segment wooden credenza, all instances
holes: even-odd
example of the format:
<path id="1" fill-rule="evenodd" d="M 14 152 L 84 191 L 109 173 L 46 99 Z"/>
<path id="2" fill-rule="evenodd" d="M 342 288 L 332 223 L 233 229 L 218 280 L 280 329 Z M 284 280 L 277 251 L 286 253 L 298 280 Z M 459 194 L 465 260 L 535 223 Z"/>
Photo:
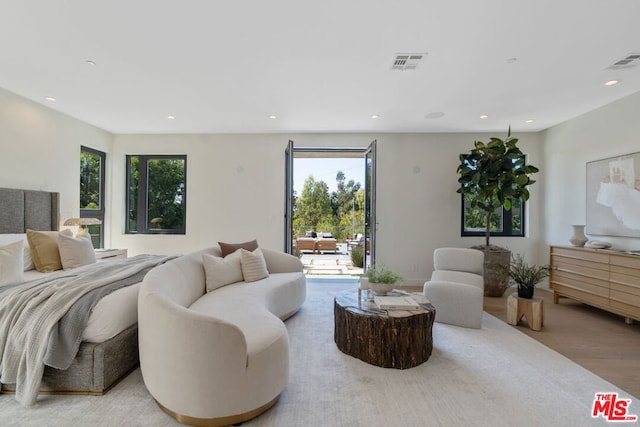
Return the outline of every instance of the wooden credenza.
<path id="1" fill-rule="evenodd" d="M 627 323 L 631 323 L 632 319 L 640 321 L 640 256 L 630 255 L 610 250 L 592 249 L 576 247 L 552 246 L 550 250 L 550 263 L 551 267 L 550 286 L 554 294 L 553 299 L 556 304 L 560 295 L 624 316 Z"/>

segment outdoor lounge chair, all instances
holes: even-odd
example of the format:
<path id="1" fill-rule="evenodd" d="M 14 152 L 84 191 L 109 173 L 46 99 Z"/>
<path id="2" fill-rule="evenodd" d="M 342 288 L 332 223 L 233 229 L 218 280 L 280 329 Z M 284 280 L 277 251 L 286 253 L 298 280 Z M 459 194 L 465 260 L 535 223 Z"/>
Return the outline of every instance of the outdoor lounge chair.
<path id="1" fill-rule="evenodd" d="M 316 244 L 316 240 L 315 238 L 307 237 L 298 237 L 296 240 L 296 248 L 300 251 L 310 251 L 313 253 L 315 253 L 317 249 Z"/>
<path id="2" fill-rule="evenodd" d="M 317 240 L 316 244 L 316 248 L 318 253 L 325 252 L 331 252 L 336 253 L 337 251 L 337 242 L 335 238 L 321 238 Z"/>

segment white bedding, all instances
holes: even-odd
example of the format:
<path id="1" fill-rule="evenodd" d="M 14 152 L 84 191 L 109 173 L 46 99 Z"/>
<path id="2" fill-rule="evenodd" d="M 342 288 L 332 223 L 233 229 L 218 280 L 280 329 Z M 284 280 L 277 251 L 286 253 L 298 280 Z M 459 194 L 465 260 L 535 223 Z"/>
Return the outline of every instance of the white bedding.
<path id="1" fill-rule="evenodd" d="M 137 322 L 137 300 L 140 283 L 117 290 L 103 298 L 96 305 L 88 320 L 88 324 L 82 335 L 82 340 L 95 343 L 103 342 L 115 336 Z M 30 270 L 25 272 L 25 281 L 31 280 L 42 277 L 49 273 L 42 273 L 35 270 Z"/>

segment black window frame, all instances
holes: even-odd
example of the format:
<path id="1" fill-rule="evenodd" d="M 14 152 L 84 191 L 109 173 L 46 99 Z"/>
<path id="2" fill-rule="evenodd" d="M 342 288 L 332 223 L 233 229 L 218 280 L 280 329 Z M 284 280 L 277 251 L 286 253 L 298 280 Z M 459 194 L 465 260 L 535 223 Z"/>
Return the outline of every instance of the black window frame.
<path id="1" fill-rule="evenodd" d="M 520 201 L 520 222 L 521 226 L 519 231 L 513 229 L 513 212 L 517 209 L 514 205 L 510 210 L 506 210 L 504 207 L 500 208 L 502 211 L 503 226 L 501 231 L 491 231 L 489 236 L 496 237 L 525 237 L 525 214 L 526 202 Z M 464 193 L 461 197 L 461 237 L 480 236 L 486 236 L 486 229 L 470 231 L 465 229 L 465 204 Z"/>
<path id="2" fill-rule="evenodd" d="M 182 235 L 186 234 L 187 208 L 187 154 L 128 154 L 126 157 L 126 187 L 125 191 L 126 205 L 125 234 L 159 234 Z M 183 202 L 184 209 L 183 223 L 181 228 L 169 229 L 157 229 L 147 227 L 147 221 L 136 220 L 136 231 L 129 230 L 129 214 L 131 211 L 130 201 L 131 202 L 130 192 L 131 184 L 130 180 L 131 176 L 131 157 L 138 157 L 139 160 L 138 165 L 139 176 L 137 202 L 137 206 L 138 218 L 147 218 L 148 214 L 147 210 L 148 204 L 148 185 L 147 174 L 143 173 L 148 169 L 148 162 L 151 160 L 182 160 L 184 163 L 184 189 Z"/>
<path id="3" fill-rule="evenodd" d="M 95 248 L 104 248 L 105 214 L 106 210 L 105 205 L 105 197 L 106 165 L 107 157 L 106 152 L 101 151 L 96 149 L 81 145 L 81 154 L 86 153 L 100 157 L 100 170 L 99 174 L 100 178 L 99 203 L 99 209 L 87 209 L 80 207 L 80 218 L 98 218 L 102 223 L 98 225 L 90 225 L 90 229 L 94 227 L 98 227 L 100 231 L 99 235 L 99 239 L 95 242 L 95 234 L 92 234 L 92 241 Z M 82 175 L 79 179 L 82 180 Z"/>

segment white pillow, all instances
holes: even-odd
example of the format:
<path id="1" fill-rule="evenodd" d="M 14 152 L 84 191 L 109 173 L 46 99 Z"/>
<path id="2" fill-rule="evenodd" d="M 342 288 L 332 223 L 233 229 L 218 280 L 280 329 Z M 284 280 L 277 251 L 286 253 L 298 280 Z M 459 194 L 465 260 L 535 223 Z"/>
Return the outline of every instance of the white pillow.
<path id="1" fill-rule="evenodd" d="M 70 236 L 64 233 L 60 233 L 58 236 L 58 249 L 63 270 L 74 268 L 89 264 L 96 263 L 95 251 L 89 234 L 80 235 L 79 237 Z"/>
<path id="2" fill-rule="evenodd" d="M 31 251 L 27 241 L 26 234 L 22 233 L 23 234 L 0 234 L 0 246 L 8 243 L 12 243 L 19 240 L 24 242 L 24 271 L 34 270 L 35 266 L 31 256 Z"/>
<path id="3" fill-rule="evenodd" d="M 24 245 L 23 241 L 16 241 L 14 242 L 0 247 L 0 286 L 14 284 L 24 282 Z"/>
<path id="4" fill-rule="evenodd" d="M 206 285 L 207 293 L 224 286 L 243 281 L 243 277 L 240 252 L 236 251 L 223 258 L 208 254 L 203 254 L 203 264 L 205 269 Z"/>
<path id="5" fill-rule="evenodd" d="M 241 259 L 242 273 L 246 282 L 253 282 L 268 277 L 269 273 L 266 266 L 266 262 L 260 247 L 251 252 L 250 252 L 245 249 L 240 249 Z"/>

